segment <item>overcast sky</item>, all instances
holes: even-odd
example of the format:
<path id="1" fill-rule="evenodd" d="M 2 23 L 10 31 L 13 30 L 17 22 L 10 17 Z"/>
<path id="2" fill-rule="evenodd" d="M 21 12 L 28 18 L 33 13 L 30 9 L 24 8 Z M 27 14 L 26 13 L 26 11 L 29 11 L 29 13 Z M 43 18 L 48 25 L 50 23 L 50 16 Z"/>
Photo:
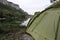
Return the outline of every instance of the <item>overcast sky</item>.
<path id="1" fill-rule="evenodd" d="M 24 11 L 28 12 L 28 13 L 33 15 L 34 13 L 34 12 L 43 10 L 44 9 L 50 5 L 50 0 L 7 0 L 10 1 L 19 5 L 21 9 L 22 8 Z"/>

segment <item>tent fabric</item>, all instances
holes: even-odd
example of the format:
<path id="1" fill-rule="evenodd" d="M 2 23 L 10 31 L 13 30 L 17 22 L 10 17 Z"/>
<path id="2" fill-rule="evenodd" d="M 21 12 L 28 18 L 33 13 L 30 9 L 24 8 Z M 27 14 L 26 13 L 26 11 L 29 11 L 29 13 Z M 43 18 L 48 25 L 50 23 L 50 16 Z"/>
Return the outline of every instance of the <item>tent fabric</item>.
<path id="1" fill-rule="evenodd" d="M 40 12 L 35 12 L 35 14 L 30 20 L 28 24 L 28 28 L 30 26 L 35 19 L 36 18 L 40 15 Z"/>
<path id="2" fill-rule="evenodd" d="M 33 20 L 31 21 L 33 21 L 29 27 L 26 32 L 32 35 L 32 37 L 36 40 L 60 40 L 60 31 L 59 33 L 60 29 L 60 7 L 53 7 L 45 11 L 41 12 L 41 13 L 38 17 Z"/>

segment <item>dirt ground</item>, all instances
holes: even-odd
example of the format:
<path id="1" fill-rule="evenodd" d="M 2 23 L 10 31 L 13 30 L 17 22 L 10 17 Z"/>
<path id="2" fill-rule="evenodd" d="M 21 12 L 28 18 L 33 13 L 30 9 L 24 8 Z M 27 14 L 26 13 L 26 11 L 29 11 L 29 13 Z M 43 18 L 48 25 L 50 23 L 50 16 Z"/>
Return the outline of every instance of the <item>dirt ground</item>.
<path id="1" fill-rule="evenodd" d="M 22 40 L 23 38 L 22 39 L 22 34 L 20 34 L 26 31 L 26 28 L 21 28 L 19 31 L 11 32 L 4 34 L 0 34 L 0 40 Z"/>

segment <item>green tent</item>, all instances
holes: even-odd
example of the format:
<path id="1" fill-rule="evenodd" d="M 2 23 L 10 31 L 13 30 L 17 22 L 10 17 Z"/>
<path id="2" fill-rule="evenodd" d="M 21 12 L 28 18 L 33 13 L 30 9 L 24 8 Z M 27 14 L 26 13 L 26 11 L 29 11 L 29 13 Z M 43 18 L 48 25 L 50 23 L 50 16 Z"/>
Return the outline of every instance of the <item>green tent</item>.
<path id="1" fill-rule="evenodd" d="M 30 21 L 28 26 L 30 27 L 28 28 L 27 29 L 27 33 L 31 34 L 34 39 L 37 40 L 60 40 L 60 31 L 59 33 L 60 29 L 60 5 L 56 5 L 52 6 L 39 13 L 38 11 L 38 14 L 33 17 Z"/>

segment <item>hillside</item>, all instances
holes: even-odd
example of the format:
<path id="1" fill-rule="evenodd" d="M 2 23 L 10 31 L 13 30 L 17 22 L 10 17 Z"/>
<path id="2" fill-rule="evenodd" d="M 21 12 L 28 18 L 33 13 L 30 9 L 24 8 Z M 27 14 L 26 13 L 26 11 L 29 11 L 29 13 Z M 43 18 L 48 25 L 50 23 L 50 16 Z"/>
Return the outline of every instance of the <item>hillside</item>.
<path id="1" fill-rule="evenodd" d="M 24 12 L 21 8 L 20 10 L 16 10 L 16 9 L 10 6 L 4 5 L 1 3 L 0 4 L 0 29 L 1 31 L 0 32 L 5 31 L 10 31 L 15 30 L 19 28 L 20 28 L 20 24 L 25 20 L 29 17 L 28 16 L 27 12 Z"/>
<path id="2" fill-rule="evenodd" d="M 0 40 L 15 40 L 17 38 L 20 40 L 21 34 L 23 32 L 25 32 L 26 28 L 27 27 L 20 26 L 21 23 L 31 17 L 33 15 L 27 15 L 29 14 L 22 9 L 20 8 L 18 11 L 17 9 L 10 6 L 5 5 L 1 3 L 0 4 Z M 16 37 L 15 38 L 15 36 L 16 36 Z"/>

